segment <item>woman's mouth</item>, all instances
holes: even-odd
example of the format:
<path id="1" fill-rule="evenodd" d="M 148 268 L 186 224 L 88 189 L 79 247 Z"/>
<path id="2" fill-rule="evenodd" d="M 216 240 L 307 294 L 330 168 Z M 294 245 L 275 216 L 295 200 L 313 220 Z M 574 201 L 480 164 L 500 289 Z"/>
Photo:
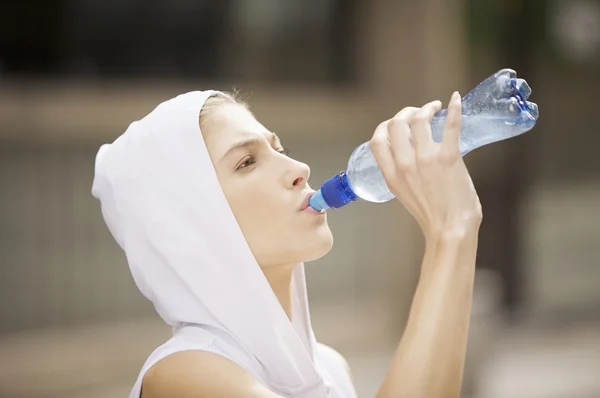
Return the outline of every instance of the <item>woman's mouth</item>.
<path id="1" fill-rule="evenodd" d="M 302 211 L 304 212 L 317 215 L 322 215 L 326 213 L 326 211 L 324 210 L 318 211 L 309 206 L 308 206 L 303 210 Z"/>
<path id="2" fill-rule="evenodd" d="M 310 191 L 305 197 L 302 205 L 300 211 L 305 212 L 310 214 L 319 215 L 325 214 L 327 212 L 324 210 L 318 211 L 312 208 L 309 204 L 309 203 L 311 196 L 316 192 L 314 191 Z"/>

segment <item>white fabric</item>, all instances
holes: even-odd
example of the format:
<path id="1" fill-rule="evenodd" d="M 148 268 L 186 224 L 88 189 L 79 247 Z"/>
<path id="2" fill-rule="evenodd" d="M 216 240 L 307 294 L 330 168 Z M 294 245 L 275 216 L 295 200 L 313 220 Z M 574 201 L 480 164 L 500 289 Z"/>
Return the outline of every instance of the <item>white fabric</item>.
<path id="1" fill-rule="evenodd" d="M 293 276 L 294 312 L 290 322 L 255 260 L 223 194 L 203 140 L 199 125 L 199 112 L 208 98 L 217 93 L 213 91 L 199 91 L 180 95 L 161 104 L 146 117 L 131 124 L 125 133 L 112 143 L 103 145 L 97 153 L 92 194 L 101 201 L 102 212 L 108 228 L 126 254 L 131 271 L 138 288 L 154 305 L 157 312 L 173 329 L 173 337 L 151 355 L 129 397 L 139 397 L 141 380 L 147 369 L 161 359 L 175 352 L 192 349 L 211 351 L 231 358 L 276 392 L 284 396 L 302 398 L 352 398 L 354 393 L 347 380 L 331 380 L 331 374 L 337 374 L 341 364 L 324 366 L 310 323 L 303 264 L 298 264 Z M 331 389 L 329 383 L 341 387 Z"/>

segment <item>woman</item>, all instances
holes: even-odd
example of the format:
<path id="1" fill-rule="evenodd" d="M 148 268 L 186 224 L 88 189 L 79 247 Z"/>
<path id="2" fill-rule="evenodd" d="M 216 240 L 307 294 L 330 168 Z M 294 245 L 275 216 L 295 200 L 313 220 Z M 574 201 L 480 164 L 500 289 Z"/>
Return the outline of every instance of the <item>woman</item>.
<path id="1" fill-rule="evenodd" d="M 97 155 L 93 194 L 101 200 L 103 216 L 111 232 L 125 252 L 136 284 L 173 330 L 173 337 L 151 354 L 142 369 L 129 398 L 276 397 L 347 398 L 356 396 L 345 361 L 336 351 L 317 343 L 310 324 L 303 263 L 326 255 L 333 243 L 326 216 L 306 208 L 312 190 L 308 187 L 309 167 L 287 156 L 278 138 L 255 119 L 247 106 L 225 93 L 207 91 L 184 94 L 165 102 L 141 120 L 133 123 L 114 143 L 103 146 Z M 419 281 L 405 333 L 377 397 L 455 397 L 459 395 L 471 302 L 478 231 L 482 215 L 476 192 L 458 149 L 461 120 L 460 94 L 452 95 L 442 144 L 432 141 L 429 121 L 441 107 L 439 100 L 418 108 L 408 107 L 378 126 L 370 143 L 390 189 L 417 220 L 427 242 Z"/>

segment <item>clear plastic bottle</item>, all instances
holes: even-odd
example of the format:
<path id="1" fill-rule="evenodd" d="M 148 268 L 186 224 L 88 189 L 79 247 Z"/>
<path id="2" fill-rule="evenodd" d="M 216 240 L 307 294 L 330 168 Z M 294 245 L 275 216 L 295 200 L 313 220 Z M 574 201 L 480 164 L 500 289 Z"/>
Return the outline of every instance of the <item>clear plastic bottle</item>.
<path id="1" fill-rule="evenodd" d="M 482 146 L 520 135 L 534 128 L 539 116 L 538 108 L 535 103 L 527 101 L 531 93 L 531 89 L 525 80 L 517 78 L 516 71 L 509 69 L 502 69 L 482 82 L 462 99 L 462 128 L 459 145 L 462 156 Z M 369 142 L 365 142 L 355 149 L 351 155 L 346 170 L 325 181 L 317 192 L 311 197 L 309 205 L 317 211 L 330 208 L 339 208 L 359 199 L 377 203 L 386 202 L 396 197 L 390 191 L 371 151 Z M 431 123 L 434 141 L 441 142 L 445 122 L 447 114 L 447 108 L 436 113 Z"/>

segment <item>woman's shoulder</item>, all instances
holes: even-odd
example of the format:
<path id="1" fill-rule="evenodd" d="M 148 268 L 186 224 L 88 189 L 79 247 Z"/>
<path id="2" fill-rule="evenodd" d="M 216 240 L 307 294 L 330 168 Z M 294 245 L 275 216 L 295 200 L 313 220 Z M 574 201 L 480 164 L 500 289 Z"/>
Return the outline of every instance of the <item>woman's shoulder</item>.
<path id="1" fill-rule="evenodd" d="M 182 398 L 189 397 L 201 398 L 206 397 L 224 396 L 234 398 L 238 397 L 261 398 L 278 398 L 280 397 L 271 391 L 244 369 L 236 363 L 222 355 L 206 351 L 196 350 L 188 350 L 174 353 L 162 359 L 146 372 L 142 383 L 141 398 L 165 398 L 175 396 Z"/>
<path id="2" fill-rule="evenodd" d="M 141 397 L 142 390 L 145 389 L 143 397 L 147 398 L 148 383 L 163 385 L 163 382 L 155 383 L 156 380 L 167 380 L 168 385 L 179 377 L 187 377 L 195 369 L 201 369 L 204 376 L 216 371 L 235 372 L 239 370 L 248 375 L 252 375 L 254 380 L 261 380 L 261 374 L 257 373 L 258 367 L 252 362 L 253 358 L 248 355 L 225 336 L 200 327 L 187 327 L 179 330 L 167 341 L 153 351 L 147 359 L 140 372 L 137 380 L 130 394 L 130 398 L 137 398 Z M 194 380 L 200 380 L 199 376 L 195 376 Z M 209 372 L 204 372 L 206 367 Z M 161 395 L 151 395 L 155 397 Z"/>

